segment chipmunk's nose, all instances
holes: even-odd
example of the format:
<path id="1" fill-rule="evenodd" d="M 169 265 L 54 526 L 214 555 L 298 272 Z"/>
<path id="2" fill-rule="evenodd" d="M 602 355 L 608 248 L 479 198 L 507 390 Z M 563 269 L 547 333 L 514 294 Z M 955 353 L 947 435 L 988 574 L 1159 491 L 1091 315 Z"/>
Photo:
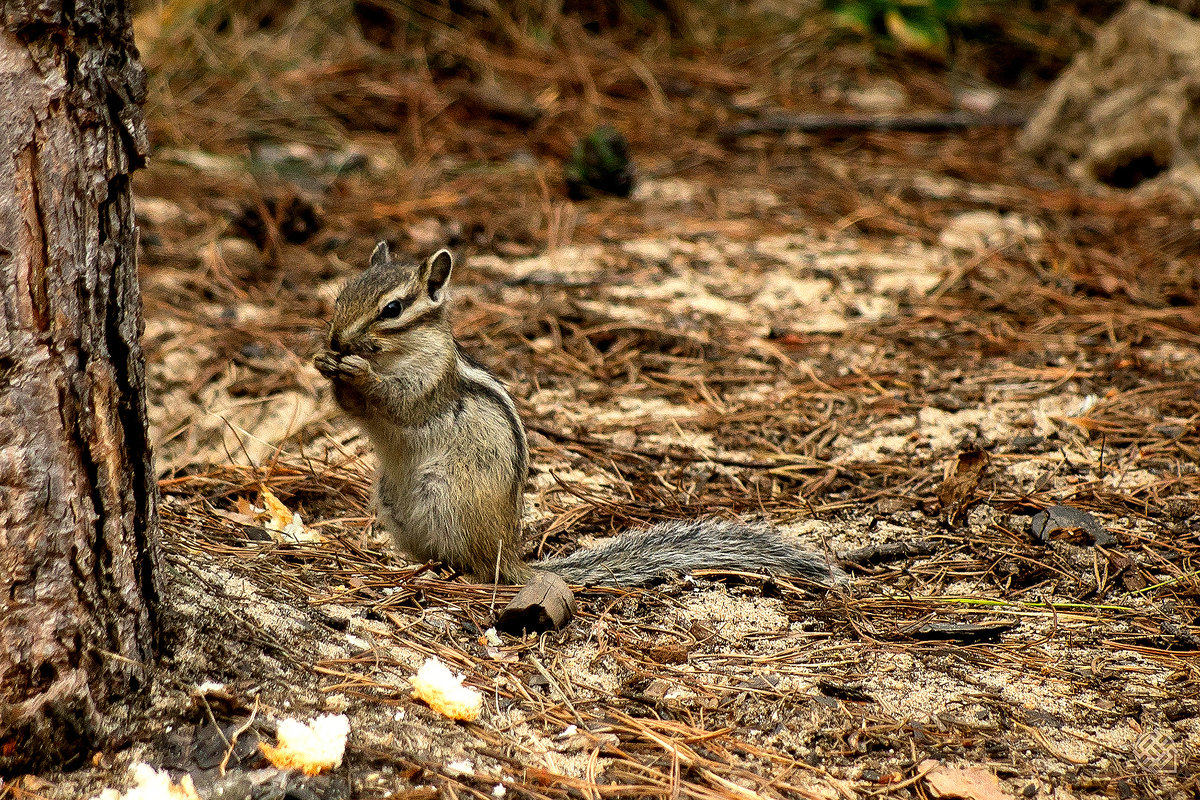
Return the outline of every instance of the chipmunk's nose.
<path id="1" fill-rule="evenodd" d="M 338 352 L 342 352 L 342 343 L 341 338 L 337 333 L 333 333 L 330 335 L 329 346 L 332 351 Z"/>

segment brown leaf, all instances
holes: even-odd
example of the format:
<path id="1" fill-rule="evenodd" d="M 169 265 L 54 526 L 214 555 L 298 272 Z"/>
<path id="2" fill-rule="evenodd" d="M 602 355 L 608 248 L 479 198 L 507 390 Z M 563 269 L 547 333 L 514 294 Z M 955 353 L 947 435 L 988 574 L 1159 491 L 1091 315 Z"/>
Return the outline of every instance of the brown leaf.
<path id="1" fill-rule="evenodd" d="M 681 644 L 673 643 L 651 647 L 648 652 L 650 659 L 656 663 L 661 664 L 679 664 L 686 663 L 688 658 L 688 649 Z"/>
<path id="2" fill-rule="evenodd" d="M 980 448 L 961 452 L 953 459 L 946 462 L 943 482 L 937 492 L 944 516 L 949 524 L 955 524 L 974 497 L 975 491 L 989 462 L 989 455 Z"/>
<path id="3" fill-rule="evenodd" d="M 995 774 L 984 768 L 975 766 L 967 767 L 955 767 L 943 764 L 938 766 L 934 760 L 925 760 L 918 766 L 919 771 L 931 770 L 924 776 L 932 797 L 939 798 L 943 797 L 962 798 L 969 800 L 1012 800 L 1014 796 L 1003 788 Z"/>

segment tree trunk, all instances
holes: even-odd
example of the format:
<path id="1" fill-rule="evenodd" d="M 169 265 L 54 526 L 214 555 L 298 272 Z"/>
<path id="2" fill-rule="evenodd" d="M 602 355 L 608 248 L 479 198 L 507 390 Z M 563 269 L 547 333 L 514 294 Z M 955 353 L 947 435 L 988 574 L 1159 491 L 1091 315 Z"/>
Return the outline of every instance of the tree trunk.
<path id="1" fill-rule="evenodd" d="M 70 766 L 116 731 L 131 706 L 118 702 L 144 687 L 155 643 L 159 549 L 156 487 L 146 432 L 143 358 L 139 342 L 141 318 L 129 173 L 143 162 L 148 146 L 141 109 L 146 84 L 132 39 L 132 15 L 124 0 L 0 0 L 0 601 L 0 773 Z"/>

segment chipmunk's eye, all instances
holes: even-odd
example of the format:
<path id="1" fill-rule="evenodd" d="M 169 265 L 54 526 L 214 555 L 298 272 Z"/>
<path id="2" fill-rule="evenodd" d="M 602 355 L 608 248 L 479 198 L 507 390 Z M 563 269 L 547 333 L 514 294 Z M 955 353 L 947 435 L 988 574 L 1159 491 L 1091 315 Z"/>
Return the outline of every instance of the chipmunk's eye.
<path id="1" fill-rule="evenodd" d="M 397 300 L 392 300 L 379 311 L 378 319 L 391 319 L 400 316 L 404 309 L 403 301 Z"/>

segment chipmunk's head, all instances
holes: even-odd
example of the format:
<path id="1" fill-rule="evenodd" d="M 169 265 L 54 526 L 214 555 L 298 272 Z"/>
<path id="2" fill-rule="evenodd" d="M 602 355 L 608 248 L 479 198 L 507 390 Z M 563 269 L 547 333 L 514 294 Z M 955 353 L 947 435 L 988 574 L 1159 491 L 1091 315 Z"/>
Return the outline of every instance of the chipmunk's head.
<path id="1" fill-rule="evenodd" d="M 445 291 L 453 266 L 453 260 L 449 251 L 442 249 L 420 263 L 391 260 L 387 244 L 381 241 L 373 251 L 368 269 L 345 286 L 337 298 L 328 336 L 328 349 L 340 354 L 355 354 L 367 357 L 401 353 L 411 349 L 421 349 L 433 332 L 449 332 L 446 322 Z"/>

